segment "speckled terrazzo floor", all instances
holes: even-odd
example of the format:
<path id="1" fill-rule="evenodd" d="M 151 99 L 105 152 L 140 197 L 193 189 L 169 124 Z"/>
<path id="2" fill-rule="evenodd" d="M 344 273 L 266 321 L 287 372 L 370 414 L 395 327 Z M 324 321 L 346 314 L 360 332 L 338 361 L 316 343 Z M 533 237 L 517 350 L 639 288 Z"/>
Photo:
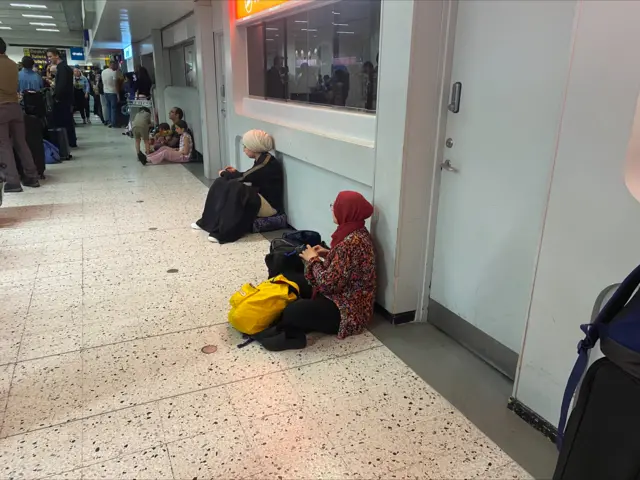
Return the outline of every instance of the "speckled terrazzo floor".
<path id="1" fill-rule="evenodd" d="M 319 337 L 305 351 L 270 354 L 254 344 L 239 351 L 240 336 L 226 325 L 227 297 L 245 281 L 260 282 L 266 274 L 263 258 L 269 243 L 260 236 L 250 236 L 233 245 L 216 246 L 188 226 L 199 214 L 207 189 L 181 165 L 140 167 L 132 153 L 132 142 L 118 133 L 96 125 L 78 129 L 80 147 L 74 160 L 48 168 L 48 179 L 40 189 L 7 195 L 0 212 L 0 479 L 27 478 L 96 479 L 229 479 L 456 478 L 530 478 L 519 466 L 369 333 L 340 342 L 330 337 Z M 205 345 L 217 345 L 218 351 L 208 356 L 199 351 Z"/>

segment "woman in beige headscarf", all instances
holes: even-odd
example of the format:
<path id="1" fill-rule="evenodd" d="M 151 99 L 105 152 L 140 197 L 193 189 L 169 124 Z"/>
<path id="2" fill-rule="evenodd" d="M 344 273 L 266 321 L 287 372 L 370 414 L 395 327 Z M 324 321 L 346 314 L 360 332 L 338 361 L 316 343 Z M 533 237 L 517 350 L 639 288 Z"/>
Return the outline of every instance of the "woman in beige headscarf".
<path id="1" fill-rule="evenodd" d="M 250 186 L 253 192 L 257 193 L 257 201 L 259 201 L 259 209 L 254 217 L 269 217 L 283 212 L 283 191 L 284 187 L 282 167 L 280 163 L 271 153 L 275 147 L 273 136 L 261 130 L 250 130 L 243 135 L 242 142 L 245 155 L 254 160 L 253 166 L 245 172 L 240 172 L 233 167 L 229 166 L 219 172 L 219 176 L 225 180 L 235 180 Z M 209 240 L 213 242 L 218 242 L 217 229 L 220 223 L 219 200 L 215 198 L 212 192 L 220 180 L 216 180 L 212 186 L 201 218 L 193 224 L 191 228 L 204 230 L 210 233 Z"/>

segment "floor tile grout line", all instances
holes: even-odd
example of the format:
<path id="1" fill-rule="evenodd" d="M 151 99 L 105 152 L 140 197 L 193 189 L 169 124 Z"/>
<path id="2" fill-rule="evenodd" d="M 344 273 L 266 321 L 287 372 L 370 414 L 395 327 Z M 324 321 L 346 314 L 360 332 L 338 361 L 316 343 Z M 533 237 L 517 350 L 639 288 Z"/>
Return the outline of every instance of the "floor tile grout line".
<path id="1" fill-rule="evenodd" d="M 7 400 L 5 404 L 3 413 L 2 424 L 0 428 L 0 438 L 2 438 L 2 431 L 4 427 L 7 417 L 7 413 L 8 409 L 9 401 L 11 397 L 11 392 L 18 364 L 18 360 L 27 325 L 27 319 L 31 306 L 33 300 L 34 288 L 32 288 L 28 306 L 25 314 L 23 314 L 23 320 L 22 331 L 15 359 L 14 366 L 12 373 L 11 378 L 7 392 Z"/>
<path id="2" fill-rule="evenodd" d="M 161 398 L 138 403 L 137 404 L 89 415 L 71 419 L 66 421 L 27 431 L 19 432 L 5 436 L 0 436 L 0 440 L 30 433 L 41 431 L 50 428 L 93 418 L 103 415 L 122 411 L 140 406 L 148 405 L 159 401 L 176 398 L 186 395 L 203 392 L 221 387 L 224 387 L 242 382 L 292 370 L 338 359 L 385 347 L 382 345 L 377 345 L 365 349 L 341 355 L 333 356 L 306 364 L 303 364 L 277 370 L 267 373 L 230 381 L 216 385 L 197 389 Z"/>

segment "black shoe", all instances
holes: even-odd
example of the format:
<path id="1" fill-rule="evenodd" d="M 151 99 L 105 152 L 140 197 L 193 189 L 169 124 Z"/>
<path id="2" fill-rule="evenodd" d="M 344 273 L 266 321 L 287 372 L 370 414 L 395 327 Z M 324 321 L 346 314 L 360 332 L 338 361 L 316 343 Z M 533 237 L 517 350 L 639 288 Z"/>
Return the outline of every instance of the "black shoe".
<path id="1" fill-rule="evenodd" d="M 138 159 L 143 166 L 146 166 L 147 162 L 148 164 L 147 158 L 142 152 L 138 152 L 137 157 L 138 155 Z"/>
<path id="2" fill-rule="evenodd" d="M 27 187 L 33 188 L 37 188 L 40 187 L 40 183 L 39 183 L 38 179 L 26 179 L 22 181 L 22 184 Z"/>
<path id="3" fill-rule="evenodd" d="M 297 349 L 304 349 L 307 344 L 306 335 L 302 334 L 298 336 L 289 337 L 282 331 L 281 333 L 275 336 L 261 339 L 260 342 L 264 348 L 270 351 L 281 351 Z"/>
<path id="4" fill-rule="evenodd" d="M 7 193 L 16 193 L 23 192 L 23 189 L 21 184 L 16 184 L 6 183 L 4 188 L 4 192 Z"/>

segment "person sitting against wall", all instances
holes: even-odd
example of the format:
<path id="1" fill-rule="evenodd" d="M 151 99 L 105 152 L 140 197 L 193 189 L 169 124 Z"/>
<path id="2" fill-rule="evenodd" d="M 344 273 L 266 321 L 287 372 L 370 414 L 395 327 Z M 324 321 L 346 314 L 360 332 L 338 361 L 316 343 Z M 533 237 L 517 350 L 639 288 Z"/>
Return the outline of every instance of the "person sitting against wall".
<path id="1" fill-rule="evenodd" d="M 155 151 L 159 149 L 164 146 L 167 146 L 169 141 L 172 137 L 171 128 L 168 123 L 161 123 L 158 127 L 158 129 L 154 136 L 152 148 L 152 151 Z"/>
<path id="2" fill-rule="evenodd" d="M 344 191 L 339 193 L 333 205 L 333 220 L 338 226 L 332 236 L 331 249 L 327 250 L 320 246 L 309 247 L 300 255 L 305 262 L 305 277 L 314 290 L 314 297 L 310 299 L 300 299 L 288 305 L 284 310 L 278 323 L 260 335 L 262 346 L 271 351 L 305 348 L 307 344 L 306 333 L 317 332 L 334 335 L 341 339 L 363 332 L 372 319 L 376 287 L 376 268 L 375 253 L 372 238 L 365 225 L 365 220 L 372 216 L 374 209 L 370 202 L 357 192 Z"/>
<path id="3" fill-rule="evenodd" d="M 251 231 L 255 219 L 269 217 L 283 212 L 283 200 L 284 182 L 282 165 L 270 152 L 274 150 L 274 138 L 263 130 L 249 130 L 242 138 L 244 155 L 254 160 L 253 166 L 245 172 L 240 172 L 232 167 L 227 167 L 219 172 L 219 178 L 214 181 L 209 191 L 201 218 L 192 224 L 192 228 L 209 232 L 209 241 L 216 243 L 226 243 L 235 241 Z"/>
<path id="4" fill-rule="evenodd" d="M 144 166 L 148 163 L 159 164 L 165 161 L 176 163 L 187 163 L 191 160 L 191 156 L 193 148 L 193 141 L 191 136 L 188 132 L 188 126 L 185 121 L 180 120 L 175 123 L 176 132 L 180 135 L 179 140 L 179 144 L 177 148 L 173 148 L 168 146 L 164 146 L 147 156 L 140 152 L 137 157 Z"/>
<path id="5" fill-rule="evenodd" d="M 168 115 L 171 122 L 171 126 L 172 138 L 168 141 L 167 146 L 173 148 L 177 147 L 179 142 L 180 136 L 176 130 L 176 124 L 184 119 L 184 113 L 182 109 L 178 107 L 173 107 Z"/>

